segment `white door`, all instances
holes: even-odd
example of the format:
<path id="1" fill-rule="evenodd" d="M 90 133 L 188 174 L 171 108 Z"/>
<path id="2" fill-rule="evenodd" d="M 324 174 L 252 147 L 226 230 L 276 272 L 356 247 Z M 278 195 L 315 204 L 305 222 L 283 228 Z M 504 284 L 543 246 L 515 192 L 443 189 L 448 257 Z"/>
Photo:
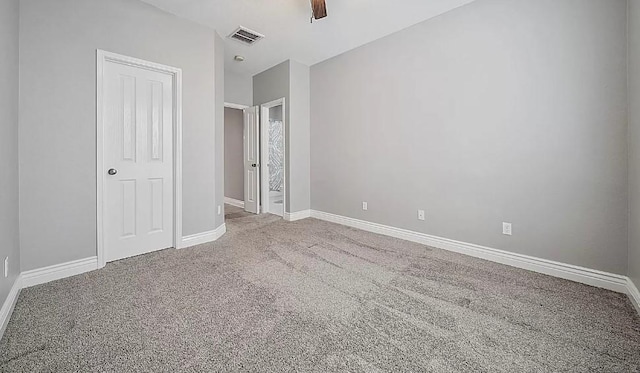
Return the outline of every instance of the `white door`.
<path id="1" fill-rule="evenodd" d="M 105 167 L 104 212 L 104 248 L 106 261 L 111 261 L 171 247 L 173 243 L 173 95 L 173 80 L 171 75 L 111 62 L 104 62 L 104 163 Z"/>
<path id="2" fill-rule="evenodd" d="M 271 213 L 270 209 L 269 186 L 269 130 L 269 108 L 263 106 L 262 104 L 260 115 L 260 156 L 263 161 L 260 165 L 260 180 L 263 187 L 260 191 L 261 213 Z"/>
<path id="3" fill-rule="evenodd" d="M 259 193 L 260 189 L 259 164 L 260 157 L 259 154 L 259 107 L 252 107 L 244 110 L 244 199 L 245 211 L 258 214 L 260 207 L 260 197 Z"/>

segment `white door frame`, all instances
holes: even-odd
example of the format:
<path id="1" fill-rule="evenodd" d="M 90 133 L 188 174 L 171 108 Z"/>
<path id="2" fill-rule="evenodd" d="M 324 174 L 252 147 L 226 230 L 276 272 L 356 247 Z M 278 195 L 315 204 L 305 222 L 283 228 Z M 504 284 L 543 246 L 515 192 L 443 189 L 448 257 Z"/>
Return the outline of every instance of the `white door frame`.
<path id="1" fill-rule="evenodd" d="M 239 104 L 232 103 L 228 102 L 225 102 L 224 105 L 225 108 L 230 108 L 234 109 L 243 110 L 249 108 L 250 106 Z"/>
<path id="2" fill-rule="evenodd" d="M 104 243 L 104 210 L 103 203 L 105 184 L 104 143 L 104 125 L 103 120 L 104 106 L 104 67 L 107 62 L 125 65 L 171 75 L 173 80 L 173 127 L 173 142 L 174 162 L 173 166 L 174 178 L 173 198 L 174 202 L 173 217 L 174 221 L 173 234 L 173 244 L 176 249 L 180 249 L 182 245 L 182 73 L 181 69 L 97 49 L 97 82 L 96 103 L 97 107 L 96 126 L 96 150 L 97 208 L 97 250 L 98 268 L 105 267 L 106 259 Z"/>
<path id="3" fill-rule="evenodd" d="M 284 155 L 283 160 L 283 219 L 287 212 L 287 207 L 288 203 L 287 194 L 287 158 L 288 154 L 286 122 L 286 102 L 285 97 L 260 105 L 260 143 L 261 161 L 260 165 L 261 183 L 261 189 L 260 193 L 263 206 L 263 212 L 269 212 L 270 197 L 269 196 L 269 173 L 267 172 L 267 167 L 269 156 L 269 109 L 282 105 L 283 139 L 283 151 Z"/>
<path id="4" fill-rule="evenodd" d="M 241 104 L 237 104 L 229 102 L 225 102 L 223 107 L 228 108 L 235 109 L 243 111 L 246 109 L 250 107 L 250 106 L 245 105 Z M 244 201 L 241 201 L 234 199 L 229 198 L 225 196 L 225 204 L 229 204 L 234 206 L 239 207 L 244 209 Z M 243 126 L 243 143 L 244 141 L 244 124 Z M 244 169 L 243 171 L 243 179 L 244 177 Z M 244 113 L 243 115 L 243 121 L 244 119 Z M 244 182 L 243 185 L 244 187 Z"/>

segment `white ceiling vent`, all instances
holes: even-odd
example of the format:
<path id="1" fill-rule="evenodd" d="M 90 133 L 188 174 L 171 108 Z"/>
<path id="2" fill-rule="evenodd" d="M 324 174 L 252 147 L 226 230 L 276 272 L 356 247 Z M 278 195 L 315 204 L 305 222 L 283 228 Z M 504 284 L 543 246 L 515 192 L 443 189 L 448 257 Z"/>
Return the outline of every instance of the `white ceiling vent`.
<path id="1" fill-rule="evenodd" d="M 246 45 L 253 45 L 258 41 L 265 37 L 265 36 L 257 32 L 241 26 L 231 34 L 230 33 L 229 38 L 233 39 Z"/>

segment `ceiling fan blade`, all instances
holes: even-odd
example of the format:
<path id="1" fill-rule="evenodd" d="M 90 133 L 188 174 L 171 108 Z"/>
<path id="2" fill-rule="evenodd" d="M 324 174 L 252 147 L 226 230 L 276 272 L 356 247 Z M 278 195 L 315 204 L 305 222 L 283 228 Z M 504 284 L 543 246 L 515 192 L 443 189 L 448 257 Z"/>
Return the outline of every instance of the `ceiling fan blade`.
<path id="1" fill-rule="evenodd" d="M 326 17 L 327 15 L 326 5 L 325 0 L 311 0 L 312 5 L 313 17 L 315 20 L 320 19 Z"/>

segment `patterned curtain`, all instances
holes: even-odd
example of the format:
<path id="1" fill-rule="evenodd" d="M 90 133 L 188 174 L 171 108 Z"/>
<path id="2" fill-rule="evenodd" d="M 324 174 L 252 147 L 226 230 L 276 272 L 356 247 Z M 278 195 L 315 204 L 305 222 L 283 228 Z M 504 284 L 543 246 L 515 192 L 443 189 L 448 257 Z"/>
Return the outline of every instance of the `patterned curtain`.
<path id="1" fill-rule="evenodd" d="M 283 146 L 284 142 L 283 133 L 283 122 L 278 120 L 270 120 L 269 133 L 269 167 L 270 175 L 269 186 L 271 191 L 282 191 L 284 173 L 283 165 L 284 157 Z"/>

